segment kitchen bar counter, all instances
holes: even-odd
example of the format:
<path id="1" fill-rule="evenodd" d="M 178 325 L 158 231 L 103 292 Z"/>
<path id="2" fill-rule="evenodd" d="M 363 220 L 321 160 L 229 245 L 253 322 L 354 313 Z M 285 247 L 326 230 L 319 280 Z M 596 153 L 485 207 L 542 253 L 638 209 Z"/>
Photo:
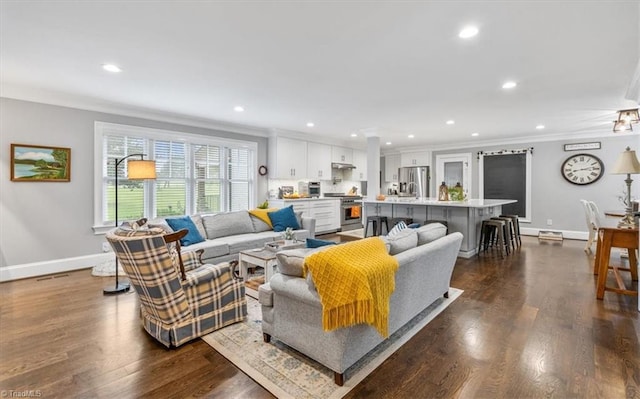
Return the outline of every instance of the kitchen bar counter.
<path id="1" fill-rule="evenodd" d="M 386 216 L 391 219 L 400 218 L 413 219 L 414 222 L 423 223 L 427 220 L 433 220 L 446 221 L 450 232 L 461 232 L 464 237 L 460 251 L 458 255 L 467 259 L 477 253 L 478 238 L 482 221 L 501 214 L 503 205 L 517 202 L 516 200 L 502 199 L 471 199 L 464 201 L 438 201 L 434 198 L 418 199 L 403 197 L 399 197 L 382 200 L 374 200 L 362 199 L 364 213 L 363 222 L 366 228 L 366 216 Z M 392 224 L 390 220 L 390 229 Z"/>
<path id="2" fill-rule="evenodd" d="M 409 197 L 397 197 L 395 198 L 388 198 L 384 200 L 373 200 L 363 199 L 362 203 L 381 203 L 421 205 L 444 206 L 468 208 L 485 208 L 499 206 L 517 202 L 516 200 L 500 199 L 471 199 L 464 201 L 439 201 L 434 198 L 417 199 Z"/>

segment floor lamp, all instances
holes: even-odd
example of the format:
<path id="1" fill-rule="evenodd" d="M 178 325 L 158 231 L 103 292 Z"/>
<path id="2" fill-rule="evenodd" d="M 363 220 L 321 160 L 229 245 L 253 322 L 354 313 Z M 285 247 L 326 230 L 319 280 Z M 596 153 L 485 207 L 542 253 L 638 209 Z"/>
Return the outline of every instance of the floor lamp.
<path id="1" fill-rule="evenodd" d="M 127 178 L 130 180 L 138 180 L 155 179 L 156 177 L 155 161 L 151 160 L 144 160 L 144 154 L 132 154 L 120 159 L 116 158 L 115 163 L 115 224 L 118 228 L 118 167 L 122 162 L 131 157 L 140 157 L 140 160 L 129 160 L 127 164 Z M 111 287 L 105 287 L 103 291 L 104 295 L 116 294 L 128 291 L 130 287 L 129 283 L 119 283 L 118 261 L 116 256 L 115 265 L 115 286 Z"/>
<path id="2" fill-rule="evenodd" d="M 633 211 L 633 206 L 631 202 L 631 182 L 632 184 L 631 174 L 640 174 L 640 163 L 636 155 L 635 151 L 627 147 L 625 151 L 619 156 L 613 168 L 612 174 L 626 174 L 627 176 L 625 182 L 627 186 L 626 199 L 625 205 L 626 205 L 625 215 L 618 225 L 619 228 L 635 228 L 636 226 Z"/>

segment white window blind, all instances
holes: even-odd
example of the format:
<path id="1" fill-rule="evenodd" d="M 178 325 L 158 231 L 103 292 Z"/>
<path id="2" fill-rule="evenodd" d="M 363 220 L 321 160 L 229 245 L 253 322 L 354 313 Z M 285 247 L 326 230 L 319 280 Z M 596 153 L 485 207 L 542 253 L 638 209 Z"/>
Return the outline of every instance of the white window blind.
<path id="1" fill-rule="evenodd" d="M 156 162 L 156 170 L 157 178 L 155 182 L 155 202 L 156 216 L 164 216 L 183 215 L 186 213 L 187 201 L 187 171 L 188 161 L 185 149 L 186 145 L 184 142 L 164 141 L 155 141 L 154 146 L 154 158 Z"/>
<path id="2" fill-rule="evenodd" d="M 257 143 L 225 139 L 100 122 L 96 122 L 95 138 L 96 146 L 96 175 L 94 230 L 103 233 L 106 227 L 112 227 L 115 222 L 115 161 L 132 154 L 145 154 L 144 158 L 156 161 L 156 180 L 135 181 L 127 179 L 127 159 L 118 166 L 118 217 L 120 221 L 138 219 L 142 217 L 152 218 L 247 209 L 253 206 L 255 197 L 256 159 Z"/>

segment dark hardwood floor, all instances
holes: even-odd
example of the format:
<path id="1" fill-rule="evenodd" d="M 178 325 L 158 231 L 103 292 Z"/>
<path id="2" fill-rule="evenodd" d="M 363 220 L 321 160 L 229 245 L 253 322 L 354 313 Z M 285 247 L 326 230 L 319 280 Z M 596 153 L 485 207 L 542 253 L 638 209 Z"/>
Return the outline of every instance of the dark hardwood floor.
<path id="1" fill-rule="evenodd" d="M 593 257 L 585 255 L 582 241 L 540 242 L 535 238 L 523 237 L 523 246 L 517 253 L 502 260 L 492 255 L 458 260 L 451 285 L 465 290 L 463 295 L 347 395 L 353 398 L 542 398 L 640 398 L 640 327 L 637 298 L 606 292 L 604 301 L 595 300 L 595 277 L 592 273 Z M 196 340 L 177 349 L 167 350 L 144 332 L 139 323 L 136 295 L 103 296 L 102 287 L 113 282 L 113 278 L 92 277 L 89 269 L 64 274 L 0 284 L 0 389 L 18 391 L 37 390 L 43 397 L 80 398 L 186 397 L 267 398 L 272 396 L 201 340 Z"/>

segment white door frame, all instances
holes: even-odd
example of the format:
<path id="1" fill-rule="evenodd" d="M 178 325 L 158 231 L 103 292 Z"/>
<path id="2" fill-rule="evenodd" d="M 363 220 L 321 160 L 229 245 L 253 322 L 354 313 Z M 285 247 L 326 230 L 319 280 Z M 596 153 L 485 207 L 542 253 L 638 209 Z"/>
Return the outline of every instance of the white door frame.
<path id="1" fill-rule="evenodd" d="M 463 182 L 464 180 L 463 189 L 470 199 L 472 195 L 472 153 L 459 153 L 455 154 L 446 154 L 436 155 L 436 170 L 434 186 L 437 193 L 437 188 L 444 179 L 444 164 L 447 162 L 463 162 Z"/>

